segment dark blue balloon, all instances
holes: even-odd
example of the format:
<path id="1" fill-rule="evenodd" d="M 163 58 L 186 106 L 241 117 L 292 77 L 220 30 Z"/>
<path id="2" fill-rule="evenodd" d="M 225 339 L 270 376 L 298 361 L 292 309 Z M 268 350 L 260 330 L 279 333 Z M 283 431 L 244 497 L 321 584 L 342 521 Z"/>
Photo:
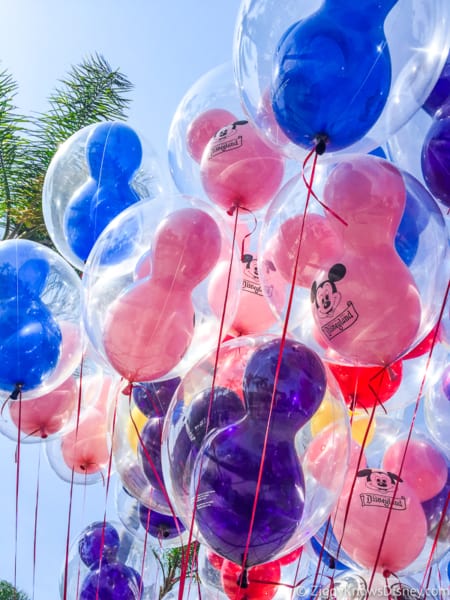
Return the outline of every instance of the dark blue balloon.
<path id="1" fill-rule="evenodd" d="M 297 145 L 306 148 L 312 148 L 322 139 L 328 151 L 338 151 L 351 145 L 364 137 L 376 122 L 384 107 L 390 91 L 391 79 L 391 63 L 389 50 L 384 33 L 384 19 L 398 0 L 326 0 L 321 8 L 309 17 L 295 24 L 285 32 L 278 45 L 274 57 L 272 83 L 272 106 L 277 122 L 287 137 Z"/>
<path id="2" fill-rule="evenodd" d="M 317 557 L 321 556 L 321 559 L 324 565 L 329 569 L 342 571 L 343 570 L 347 570 L 348 568 L 345 564 L 336 559 L 335 557 L 322 547 L 322 544 L 318 541 L 316 537 L 312 537 L 310 541 L 312 548 L 317 556 Z"/>
<path id="3" fill-rule="evenodd" d="M 181 380 L 179 376 L 165 381 L 147 382 L 138 383 L 133 386 L 132 397 L 139 410 L 148 417 L 156 417 L 165 416 L 173 396 Z"/>
<path id="4" fill-rule="evenodd" d="M 431 116 L 434 117 L 439 110 L 450 101 L 450 56 L 448 56 L 445 64 L 442 70 L 438 80 L 430 94 L 425 101 L 423 105 L 424 110 Z"/>
<path id="5" fill-rule="evenodd" d="M 103 522 L 95 522 L 88 526 L 83 532 L 79 540 L 78 549 L 80 557 L 85 565 L 91 569 L 97 569 L 100 564 L 100 559 L 104 563 L 111 563 L 115 562 L 118 554 L 120 543 L 119 535 L 115 527 L 111 523 Z"/>
<path id="6" fill-rule="evenodd" d="M 145 424 L 140 434 L 142 442 L 138 444 L 138 453 L 139 459 L 146 477 L 151 485 L 156 489 L 160 489 L 164 486 L 161 459 L 161 439 L 164 419 L 161 417 L 155 417 L 149 419 Z"/>
<path id="7" fill-rule="evenodd" d="M 422 173 L 427 186 L 430 191 L 436 199 L 443 203 L 446 207 L 450 207 L 450 104 L 448 104 L 448 115 L 444 118 L 435 119 L 428 131 L 423 142 L 421 156 L 421 163 Z"/>
<path id="8" fill-rule="evenodd" d="M 92 177 L 101 184 L 122 180 L 129 181 L 141 164 L 142 158 L 142 145 L 139 137 L 133 129 L 124 123 L 116 122 L 106 122 L 97 125 L 89 135 L 86 144 L 86 157 Z"/>
<path id="9" fill-rule="evenodd" d="M 31 242 L 21 240 L 20 242 L 6 244 L 2 246 L 0 256 L 0 299 L 15 296 L 19 296 L 28 295 L 33 298 L 39 298 L 45 288 L 50 270 L 50 265 L 45 255 L 46 249 L 38 244 Z"/>
<path id="10" fill-rule="evenodd" d="M 39 386 L 53 370 L 58 362 L 61 348 L 62 336 L 60 329 L 46 305 L 39 300 L 33 300 L 28 296 L 22 296 L 0 301 L 0 389 L 13 392 L 18 387 L 24 391 L 31 390 Z"/>
<path id="11" fill-rule="evenodd" d="M 79 600 L 139 600 L 139 584 L 135 570 L 121 563 L 107 563 L 102 565 L 101 568 L 91 572 L 86 576 L 81 585 Z"/>

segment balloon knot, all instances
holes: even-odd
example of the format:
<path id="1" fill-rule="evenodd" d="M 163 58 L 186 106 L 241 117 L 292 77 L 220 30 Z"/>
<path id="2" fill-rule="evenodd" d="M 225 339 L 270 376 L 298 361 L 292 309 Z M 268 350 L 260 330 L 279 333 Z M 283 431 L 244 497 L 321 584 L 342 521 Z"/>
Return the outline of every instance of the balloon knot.
<path id="1" fill-rule="evenodd" d="M 384 572 L 382 573 L 384 578 L 387 579 L 392 575 L 392 572 L 390 570 L 386 569 L 382 571 Z"/>
<path id="2" fill-rule="evenodd" d="M 229 216 L 232 216 L 234 213 L 236 209 L 236 206 L 234 205 L 232 206 L 226 211 Z"/>
<path id="3" fill-rule="evenodd" d="M 125 385 L 127 386 L 123 388 L 121 393 L 126 396 L 130 396 L 132 392 L 133 387 L 131 383 L 128 383 L 128 385 Z"/>
<path id="4" fill-rule="evenodd" d="M 239 577 L 237 581 L 238 587 L 242 589 L 245 589 L 249 587 L 248 576 L 248 572 L 246 568 L 244 568 L 239 576 Z"/>
<path id="5" fill-rule="evenodd" d="M 10 399 L 14 400 L 18 400 L 17 399 L 22 391 L 23 385 L 22 383 L 17 383 L 13 391 L 10 396 Z"/>
<path id="6" fill-rule="evenodd" d="M 328 141 L 328 137 L 324 134 L 318 134 L 315 139 L 316 144 L 315 147 L 315 152 L 320 156 L 324 154 L 326 150 L 326 146 Z"/>

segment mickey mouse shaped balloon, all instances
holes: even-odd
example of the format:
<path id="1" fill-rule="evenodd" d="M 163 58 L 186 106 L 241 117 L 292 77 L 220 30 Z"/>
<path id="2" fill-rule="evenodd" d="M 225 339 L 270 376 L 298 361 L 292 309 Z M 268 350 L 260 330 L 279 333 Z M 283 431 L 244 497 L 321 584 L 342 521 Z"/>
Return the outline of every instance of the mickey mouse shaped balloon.
<path id="1" fill-rule="evenodd" d="M 384 31 L 384 21 L 397 0 L 366 0 L 362 2 L 351 0 L 325 0 L 321 8 L 309 17 L 294 24 L 285 33 L 279 42 L 274 57 L 272 79 L 272 107 L 277 122 L 287 137 L 300 147 L 311 148 L 321 143 L 322 150 L 338 151 L 351 145 L 364 137 L 381 115 L 390 91 L 391 79 L 391 58 Z"/>

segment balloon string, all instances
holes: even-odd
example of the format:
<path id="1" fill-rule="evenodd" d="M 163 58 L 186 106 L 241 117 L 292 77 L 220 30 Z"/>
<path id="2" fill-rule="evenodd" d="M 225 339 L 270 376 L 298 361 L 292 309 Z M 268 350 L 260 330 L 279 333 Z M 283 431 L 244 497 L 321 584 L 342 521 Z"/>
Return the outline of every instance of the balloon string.
<path id="1" fill-rule="evenodd" d="M 317 582 L 319 574 L 321 563 L 322 563 L 326 540 L 327 538 L 331 523 L 331 519 L 330 516 L 327 520 L 325 531 L 323 538 L 316 568 L 313 581 L 313 589 Z"/>
<path id="2" fill-rule="evenodd" d="M 35 596 L 35 583 L 36 569 L 37 547 L 37 539 L 38 517 L 39 496 L 40 486 L 40 470 L 42 449 L 42 445 L 39 444 L 38 460 L 37 471 L 36 492 L 35 501 L 34 524 L 33 539 L 33 557 L 32 580 L 32 600 L 34 600 Z"/>
<path id="3" fill-rule="evenodd" d="M 284 320 L 282 333 L 280 341 L 280 348 L 274 378 L 273 388 L 261 454 L 261 458 L 255 491 L 255 495 L 253 503 L 246 543 L 241 566 L 245 571 L 247 564 L 247 560 L 256 514 L 257 505 L 261 487 L 270 429 L 271 421 L 275 400 L 278 381 L 281 368 L 282 359 L 287 333 L 288 325 L 293 303 L 293 298 L 303 236 L 305 223 L 305 217 L 309 206 L 309 202 L 312 194 L 312 186 L 314 179 L 318 155 L 316 151 L 311 151 L 303 164 L 303 173 L 306 166 L 307 160 L 313 156 L 313 160 L 310 181 L 307 185 L 308 190 L 305 205 L 303 217 L 300 230 L 299 243 L 297 249 L 290 290 L 285 320 Z"/>
<path id="4" fill-rule="evenodd" d="M 231 282 L 231 278 L 233 263 L 234 250 L 236 242 L 237 229 L 239 212 L 240 209 L 238 205 L 234 214 L 235 219 L 234 222 L 232 242 L 232 248 L 229 265 L 223 306 L 219 330 L 218 342 L 216 348 L 214 364 L 210 397 L 206 422 L 206 434 L 209 429 L 214 393 L 215 382 L 216 380 L 221 346 L 224 330 L 226 312 Z M 187 551 L 182 560 L 178 600 L 183 600 L 184 587 L 189 561 L 189 550 L 192 542 L 194 526 L 200 487 L 200 476 L 196 485 L 191 522 L 190 523 L 187 545 Z M 203 453 L 199 460 L 199 472 L 201 472 L 204 458 Z"/>
<path id="5" fill-rule="evenodd" d="M 442 510 L 442 512 L 434 538 L 432 547 L 429 554 L 422 581 L 419 593 L 421 596 L 424 590 L 424 585 L 428 570 L 430 569 L 431 564 L 439 539 L 442 528 L 447 517 L 447 510 L 449 506 L 450 502 L 450 492 L 448 492 L 445 504 Z M 431 570 L 430 573 L 431 576 Z"/>
<path id="6" fill-rule="evenodd" d="M 340 222 L 345 226 L 349 225 L 345 220 L 323 202 L 319 198 L 313 190 L 312 187 L 314 176 L 312 175 L 309 183 L 307 180 L 305 175 L 305 171 L 307 164 L 310 160 L 313 153 L 317 158 L 317 146 L 308 153 L 303 162 L 302 178 L 308 190 L 308 194 L 312 196 L 324 209 L 332 215 Z M 313 166 L 315 169 L 315 164 Z"/>
<path id="7" fill-rule="evenodd" d="M 76 587 L 75 600 L 78 600 L 80 591 L 81 575 L 81 561 L 78 561 L 77 575 L 76 580 Z M 86 499 L 87 481 L 88 473 L 86 472 L 84 476 L 83 495 L 82 509 L 83 521 L 85 516 L 86 508 Z"/>
<path id="8" fill-rule="evenodd" d="M 252 235 L 253 235 L 257 228 L 258 222 L 256 217 L 253 212 L 248 209 L 244 207 L 240 207 L 240 210 L 243 210 L 249 213 L 253 218 L 253 227 L 252 231 L 251 231 L 245 235 L 242 241 L 241 246 L 241 261 L 245 263 L 244 257 L 246 253 L 245 250 L 246 240 Z"/>
<path id="9" fill-rule="evenodd" d="M 17 431 L 16 462 L 16 472 L 15 503 L 15 526 L 14 541 L 15 545 L 14 560 L 14 575 L 13 580 L 15 589 L 17 586 L 17 569 L 18 547 L 18 536 L 19 514 L 19 493 L 20 471 L 21 440 L 22 410 L 22 395 L 20 390 L 18 399 L 19 403 L 18 428 Z"/>
<path id="10" fill-rule="evenodd" d="M 143 592 L 145 565 L 147 552 L 148 534 L 150 523 L 150 517 L 152 511 L 148 510 L 146 518 L 146 524 L 144 537 L 144 541 L 142 555 L 141 567 L 140 576 L 140 581 L 138 597 L 141 600 Z"/>
<path id="11" fill-rule="evenodd" d="M 377 567 L 379 562 L 391 515 L 397 494 L 403 467 L 406 459 L 406 455 L 411 438 L 416 418 L 426 379 L 430 366 L 433 353 L 439 333 L 440 324 L 442 320 L 450 289 L 450 279 L 447 286 L 434 334 L 431 346 L 428 355 L 423 376 L 421 382 L 415 405 L 407 438 L 398 474 L 398 479 L 395 485 L 392 500 L 389 506 L 386 520 L 384 526 L 374 566 L 373 567 L 369 584 L 369 593 L 373 582 Z"/>

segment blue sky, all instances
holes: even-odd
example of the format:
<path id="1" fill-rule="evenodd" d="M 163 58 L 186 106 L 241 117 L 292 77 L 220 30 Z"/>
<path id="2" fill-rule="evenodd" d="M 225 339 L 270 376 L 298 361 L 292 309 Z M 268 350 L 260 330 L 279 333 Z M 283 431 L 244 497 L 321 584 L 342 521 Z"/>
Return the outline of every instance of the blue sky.
<path id="1" fill-rule="evenodd" d="M 148 140 L 162 160 L 166 161 L 168 132 L 173 115 L 184 94 L 200 76 L 232 58 L 233 31 L 239 4 L 237 0 L 25 0 L 0 2 L 0 67 L 10 72 L 19 84 L 18 107 L 24 113 L 45 110 L 47 97 L 72 65 L 80 62 L 84 57 L 97 52 L 102 54 L 114 68 L 120 68 L 135 85 L 129 121 Z M 37 444 L 21 444 L 17 566 L 17 585 L 32 597 L 34 515 L 39 456 L 41 452 L 35 596 L 35 600 L 55 600 L 59 597 L 58 578 L 64 561 L 70 486 L 58 478 L 47 464 L 43 449 Z M 15 496 L 16 473 L 15 443 L 0 435 L 0 532 L 0 578 L 12 581 L 14 573 Z M 74 536 L 86 524 L 103 518 L 106 490 L 98 484 L 87 488 L 75 487 L 72 516 Z M 110 501 L 114 495 L 111 488 Z"/>

